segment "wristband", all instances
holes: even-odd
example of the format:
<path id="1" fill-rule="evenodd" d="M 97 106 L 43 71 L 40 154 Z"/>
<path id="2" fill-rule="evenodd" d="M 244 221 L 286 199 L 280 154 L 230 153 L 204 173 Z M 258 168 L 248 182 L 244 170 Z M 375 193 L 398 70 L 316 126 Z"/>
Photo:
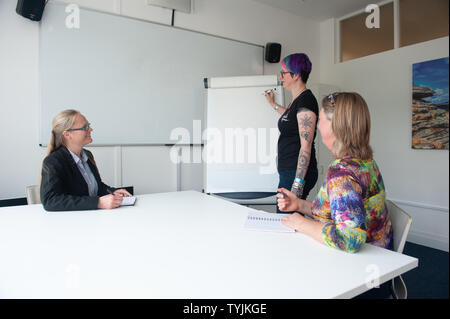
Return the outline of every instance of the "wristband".
<path id="1" fill-rule="evenodd" d="M 304 180 L 299 178 L 295 178 L 295 182 L 302 183 L 300 184 L 304 184 L 307 182 Z"/>
<path id="2" fill-rule="evenodd" d="M 304 184 L 302 184 L 298 182 L 295 181 L 292 186 L 292 188 L 298 189 L 302 189 L 304 188 Z"/>

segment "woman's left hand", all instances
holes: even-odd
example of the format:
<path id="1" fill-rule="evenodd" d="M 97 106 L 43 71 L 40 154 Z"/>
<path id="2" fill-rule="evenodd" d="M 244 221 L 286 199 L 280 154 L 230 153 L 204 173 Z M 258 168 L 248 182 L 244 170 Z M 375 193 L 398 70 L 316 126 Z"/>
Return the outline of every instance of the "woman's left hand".
<path id="1" fill-rule="evenodd" d="M 293 213 L 293 214 L 286 216 L 282 219 L 282 224 L 299 232 L 306 219 L 298 213 Z"/>
<path id="2" fill-rule="evenodd" d="M 113 192 L 115 193 L 112 194 L 116 195 L 119 195 L 124 197 L 131 196 L 132 196 L 129 192 L 124 189 L 119 189 Z"/>

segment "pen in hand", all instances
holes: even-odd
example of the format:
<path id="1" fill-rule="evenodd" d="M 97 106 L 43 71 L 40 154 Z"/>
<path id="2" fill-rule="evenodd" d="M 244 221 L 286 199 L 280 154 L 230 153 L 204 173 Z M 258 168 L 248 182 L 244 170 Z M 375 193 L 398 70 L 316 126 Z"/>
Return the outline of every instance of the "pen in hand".
<path id="1" fill-rule="evenodd" d="M 287 195 L 283 192 L 277 192 L 277 194 L 280 194 L 284 197 L 282 198 L 287 198 Z"/>
<path id="2" fill-rule="evenodd" d="M 123 197 L 123 195 L 119 193 L 115 194 L 114 191 L 109 188 L 107 188 L 107 192 L 112 195 L 115 196 L 119 196 Z"/>
<path id="3" fill-rule="evenodd" d="M 103 209 L 113 209 L 118 207 L 122 205 L 123 199 L 123 195 L 119 193 L 115 194 L 116 190 L 108 188 L 106 188 L 106 192 L 110 195 L 106 195 L 99 197 L 98 202 L 98 208 Z"/>
<path id="4" fill-rule="evenodd" d="M 276 91 L 276 88 L 272 88 L 272 89 L 265 90 L 262 94 L 263 95 L 265 95 L 273 92 Z"/>

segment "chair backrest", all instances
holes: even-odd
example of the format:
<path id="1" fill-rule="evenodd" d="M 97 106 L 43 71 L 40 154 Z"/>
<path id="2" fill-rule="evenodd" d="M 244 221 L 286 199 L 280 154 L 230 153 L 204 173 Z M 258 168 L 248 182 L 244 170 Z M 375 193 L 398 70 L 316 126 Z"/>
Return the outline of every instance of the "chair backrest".
<path id="1" fill-rule="evenodd" d="M 389 213 L 389 217 L 391 221 L 393 229 L 394 244 L 393 245 L 394 250 L 402 254 L 404 248 L 409 231 L 412 221 L 411 216 L 398 206 L 391 201 L 386 199 L 386 205 Z"/>
<path id="2" fill-rule="evenodd" d="M 41 204 L 40 195 L 40 189 L 39 185 L 34 185 L 30 186 L 27 186 L 26 189 L 26 196 L 28 205 L 35 204 Z"/>

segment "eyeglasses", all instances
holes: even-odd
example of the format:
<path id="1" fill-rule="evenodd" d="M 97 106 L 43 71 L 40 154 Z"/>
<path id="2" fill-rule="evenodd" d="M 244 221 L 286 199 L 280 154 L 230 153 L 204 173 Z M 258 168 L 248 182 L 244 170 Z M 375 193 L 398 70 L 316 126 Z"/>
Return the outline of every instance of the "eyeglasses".
<path id="1" fill-rule="evenodd" d="M 288 71 L 284 72 L 286 71 L 280 71 L 280 76 L 283 77 L 284 77 L 284 74 L 289 73 L 290 73 L 292 77 L 293 75 L 293 73 Z"/>
<path id="2" fill-rule="evenodd" d="M 69 131 L 75 131 L 79 130 L 88 131 L 90 128 L 90 123 L 87 123 L 86 125 L 80 128 L 73 128 L 66 130 Z"/>

